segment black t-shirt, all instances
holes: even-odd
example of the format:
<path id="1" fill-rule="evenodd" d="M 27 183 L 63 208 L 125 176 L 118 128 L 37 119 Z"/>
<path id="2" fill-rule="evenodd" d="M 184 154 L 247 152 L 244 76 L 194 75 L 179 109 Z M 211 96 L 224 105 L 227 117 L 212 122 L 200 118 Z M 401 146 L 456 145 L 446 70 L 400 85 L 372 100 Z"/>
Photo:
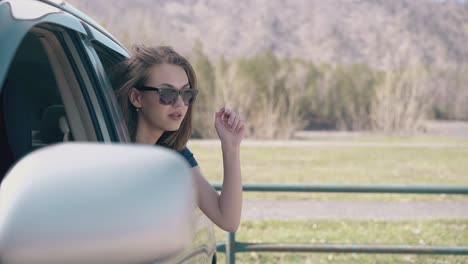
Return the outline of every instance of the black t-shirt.
<path id="1" fill-rule="evenodd" d="M 186 147 L 180 151 L 179 152 L 187 161 L 190 165 L 192 168 L 198 166 L 198 164 L 195 158 L 194 157 L 193 153 Z"/>

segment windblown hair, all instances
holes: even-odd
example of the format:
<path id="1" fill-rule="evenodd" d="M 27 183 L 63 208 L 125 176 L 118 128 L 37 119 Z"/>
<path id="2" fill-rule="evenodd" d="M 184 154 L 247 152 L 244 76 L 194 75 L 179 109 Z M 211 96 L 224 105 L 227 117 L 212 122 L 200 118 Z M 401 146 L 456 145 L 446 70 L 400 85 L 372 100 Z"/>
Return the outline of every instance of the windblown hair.
<path id="1" fill-rule="evenodd" d="M 197 89 L 197 84 L 195 72 L 188 61 L 170 47 L 165 46 L 155 47 L 147 47 L 143 45 L 134 45 L 132 48 L 132 56 L 115 67 L 111 78 L 112 86 L 113 86 L 127 126 L 131 137 L 132 142 L 136 140 L 136 133 L 138 118 L 138 113 L 129 98 L 130 92 L 133 87 L 140 87 L 144 85 L 148 79 L 150 70 L 153 66 L 161 64 L 168 64 L 177 65 L 183 68 L 187 75 L 189 83 L 191 89 Z M 165 146 L 176 150 L 180 150 L 184 148 L 192 132 L 192 105 L 190 105 L 178 131 L 165 131 L 156 144 Z"/>

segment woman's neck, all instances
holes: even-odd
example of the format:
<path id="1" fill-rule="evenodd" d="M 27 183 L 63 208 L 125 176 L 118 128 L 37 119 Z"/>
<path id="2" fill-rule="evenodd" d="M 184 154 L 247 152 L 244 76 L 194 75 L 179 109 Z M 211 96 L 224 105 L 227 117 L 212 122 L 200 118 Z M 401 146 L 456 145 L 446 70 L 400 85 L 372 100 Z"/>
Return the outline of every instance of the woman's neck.
<path id="1" fill-rule="evenodd" d="M 152 129 L 144 125 L 139 125 L 143 122 L 139 122 L 139 124 L 136 131 L 135 142 L 141 144 L 149 144 L 154 145 L 159 139 L 162 135 L 164 131 L 152 128 Z"/>

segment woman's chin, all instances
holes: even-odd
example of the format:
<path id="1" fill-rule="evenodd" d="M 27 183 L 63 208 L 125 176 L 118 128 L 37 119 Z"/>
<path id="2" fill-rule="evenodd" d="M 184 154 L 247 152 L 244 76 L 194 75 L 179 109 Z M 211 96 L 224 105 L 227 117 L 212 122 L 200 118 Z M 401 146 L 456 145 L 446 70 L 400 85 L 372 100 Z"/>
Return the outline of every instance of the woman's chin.
<path id="1" fill-rule="evenodd" d="M 180 126 L 180 124 L 176 125 L 169 126 L 164 130 L 166 131 L 173 132 L 179 130 Z"/>

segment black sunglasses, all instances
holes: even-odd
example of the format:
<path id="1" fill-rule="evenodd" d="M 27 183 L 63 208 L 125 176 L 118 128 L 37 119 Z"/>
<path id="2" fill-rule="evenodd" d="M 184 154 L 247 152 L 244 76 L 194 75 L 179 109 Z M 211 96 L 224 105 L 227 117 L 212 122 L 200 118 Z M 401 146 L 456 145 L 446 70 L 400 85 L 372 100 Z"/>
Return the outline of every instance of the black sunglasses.
<path id="1" fill-rule="evenodd" d="M 162 88 L 145 86 L 141 86 L 136 88 L 138 89 L 136 90 L 145 91 L 157 91 L 159 94 L 159 102 L 164 105 L 170 105 L 174 104 L 177 100 L 178 96 L 180 95 L 185 105 L 188 106 L 192 104 L 195 100 L 198 93 L 198 90 L 192 89 L 184 89 L 180 90 L 173 88 Z"/>

